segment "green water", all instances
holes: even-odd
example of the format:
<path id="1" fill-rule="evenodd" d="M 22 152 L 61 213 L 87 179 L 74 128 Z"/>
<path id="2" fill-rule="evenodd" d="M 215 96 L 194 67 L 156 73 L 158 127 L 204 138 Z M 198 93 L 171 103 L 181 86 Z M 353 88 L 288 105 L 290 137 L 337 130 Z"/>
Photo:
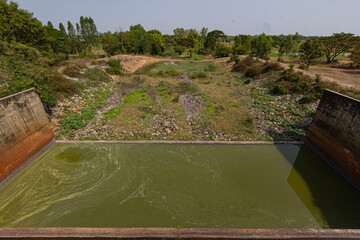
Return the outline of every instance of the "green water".
<path id="1" fill-rule="evenodd" d="M 360 193 L 345 181 L 304 146 L 290 145 L 237 145 L 135 144 L 56 144 L 4 186 L 0 190 L 0 227 L 168 227 L 221 228 L 360 228 Z"/>

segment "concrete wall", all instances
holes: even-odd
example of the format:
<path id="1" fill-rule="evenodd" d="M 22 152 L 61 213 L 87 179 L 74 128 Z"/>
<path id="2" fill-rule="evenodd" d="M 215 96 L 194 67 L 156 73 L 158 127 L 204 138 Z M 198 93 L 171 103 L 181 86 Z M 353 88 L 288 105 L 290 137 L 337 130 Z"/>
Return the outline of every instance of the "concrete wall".
<path id="1" fill-rule="evenodd" d="M 360 188 L 360 105 L 360 101 L 331 91 L 325 91 L 311 125 L 306 136 L 306 142 L 313 148 L 322 154 L 325 159 L 347 178 Z"/>
<path id="2" fill-rule="evenodd" d="M 30 157 L 34 155 L 46 145 L 54 138 L 54 134 L 40 100 L 34 88 L 0 99 L 0 180 L 2 180 L 23 163 Z"/>

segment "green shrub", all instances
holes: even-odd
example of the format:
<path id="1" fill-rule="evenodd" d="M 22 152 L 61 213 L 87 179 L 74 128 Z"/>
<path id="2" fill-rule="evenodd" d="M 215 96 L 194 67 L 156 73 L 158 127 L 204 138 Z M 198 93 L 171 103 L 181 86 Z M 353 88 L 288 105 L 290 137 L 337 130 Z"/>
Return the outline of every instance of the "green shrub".
<path id="1" fill-rule="evenodd" d="M 300 104 L 309 104 L 307 103 L 315 102 L 318 98 L 319 97 L 315 94 L 311 94 L 307 95 L 304 95 L 299 101 Z"/>
<path id="2" fill-rule="evenodd" d="M 271 91 L 273 94 L 280 95 L 288 94 L 289 92 L 289 91 L 284 85 L 282 82 L 280 82 L 276 84 L 272 87 Z"/>
<path id="3" fill-rule="evenodd" d="M 231 55 L 230 62 L 235 62 L 235 64 L 239 63 L 240 61 L 240 59 L 238 55 L 233 55 L 232 57 Z"/>
<path id="4" fill-rule="evenodd" d="M 189 78 L 194 79 L 204 79 L 208 78 L 208 74 L 204 72 L 197 72 L 189 74 Z"/>
<path id="5" fill-rule="evenodd" d="M 227 57 L 229 54 L 230 53 L 232 52 L 231 48 L 224 46 L 220 46 L 215 48 L 214 57 L 215 58 Z"/>
<path id="6" fill-rule="evenodd" d="M 110 59 L 108 62 L 108 66 L 109 66 L 106 70 L 106 72 L 112 75 L 121 75 L 123 74 L 122 71 L 121 61 L 119 60 L 114 59 Z"/>
<path id="7" fill-rule="evenodd" d="M 264 69 L 263 72 L 275 71 L 279 71 L 283 70 L 283 69 L 279 63 L 269 62 L 268 62 L 264 65 Z"/>
<path id="8" fill-rule="evenodd" d="M 80 73 L 79 68 L 78 68 L 75 66 L 68 66 L 63 70 L 63 74 L 69 77 L 76 78 L 80 76 Z"/>
<path id="9" fill-rule="evenodd" d="M 304 70 L 307 69 L 307 65 L 305 64 L 300 64 L 299 66 L 299 70 L 300 69 Z"/>

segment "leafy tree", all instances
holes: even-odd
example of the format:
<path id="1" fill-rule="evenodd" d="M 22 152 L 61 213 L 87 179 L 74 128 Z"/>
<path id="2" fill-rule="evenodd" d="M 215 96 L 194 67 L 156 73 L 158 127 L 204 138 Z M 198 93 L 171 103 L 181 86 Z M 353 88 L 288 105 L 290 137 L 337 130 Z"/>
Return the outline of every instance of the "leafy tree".
<path id="1" fill-rule="evenodd" d="M 49 28 L 54 28 L 52 22 L 50 21 L 49 22 L 48 20 L 47 25 Z"/>
<path id="2" fill-rule="evenodd" d="M 67 33 L 63 24 L 61 23 L 59 23 L 59 29 L 62 33 L 66 35 Z"/>
<path id="3" fill-rule="evenodd" d="M 324 46 L 324 52 L 327 60 L 327 64 L 333 62 L 336 57 L 348 51 L 354 47 L 356 42 L 354 35 L 350 33 L 336 33 L 329 37 L 324 37 L 320 38 L 320 39 Z"/>
<path id="4" fill-rule="evenodd" d="M 85 53 L 86 53 L 88 49 L 97 44 L 98 40 L 98 33 L 97 28 L 92 18 L 90 17 L 85 17 L 85 19 L 82 15 L 80 18 L 80 27 L 81 39 L 83 40 L 84 52 Z"/>
<path id="5" fill-rule="evenodd" d="M 206 38 L 204 37 L 206 37 L 208 32 L 208 28 L 204 27 L 203 27 L 200 33 L 202 37 Z"/>
<path id="6" fill-rule="evenodd" d="M 122 47 L 120 42 L 116 34 L 107 34 L 109 35 L 104 35 L 101 39 L 102 47 L 105 52 L 111 55 L 113 55 L 117 52 L 121 51 Z"/>
<path id="7" fill-rule="evenodd" d="M 227 57 L 232 50 L 231 49 L 231 48 L 224 46 L 219 46 L 215 48 L 214 57 L 216 58 Z"/>
<path id="8" fill-rule="evenodd" d="M 43 38 L 45 30 L 40 21 L 33 17 L 33 14 L 19 8 L 18 4 L 14 2 L 7 2 L 7 0 L 0 0 L 0 40 L 8 42 L 14 41 L 35 46 L 40 46 L 43 42 Z"/>
<path id="9" fill-rule="evenodd" d="M 293 36 L 289 34 L 286 38 L 286 40 L 281 43 L 279 50 L 279 54 L 281 55 L 288 54 L 293 52 L 294 48 L 295 45 L 293 40 Z"/>
<path id="10" fill-rule="evenodd" d="M 224 33 L 222 31 L 218 30 L 215 30 L 208 33 L 205 39 L 205 48 L 207 48 L 213 50 L 214 50 L 217 44 L 226 37 Z"/>
<path id="11" fill-rule="evenodd" d="M 139 24 L 137 25 L 130 26 L 130 34 L 132 34 L 132 40 L 136 41 L 135 42 L 135 53 L 139 53 L 142 54 L 147 53 L 149 49 L 149 45 L 147 33 L 145 29 Z"/>
<path id="12" fill-rule="evenodd" d="M 234 46 L 234 54 L 239 55 L 243 55 L 248 53 L 251 49 L 251 41 L 252 39 L 250 35 L 239 35 L 234 38 L 235 43 Z"/>
<path id="13" fill-rule="evenodd" d="M 163 39 L 161 34 L 158 30 L 158 33 L 154 31 L 152 31 L 156 33 L 152 33 L 148 34 L 149 45 L 150 53 L 153 55 L 157 55 L 161 54 L 164 50 L 165 46 L 164 45 Z"/>
<path id="14" fill-rule="evenodd" d="M 262 58 L 266 58 L 270 55 L 272 47 L 272 40 L 271 36 L 266 36 L 265 33 L 262 33 L 262 34 L 256 37 L 254 37 L 251 43 L 252 47 L 252 55 Z"/>
<path id="15" fill-rule="evenodd" d="M 71 38 L 75 38 L 76 36 L 76 31 L 74 27 L 70 21 L 68 21 L 68 25 L 67 30 L 68 28 L 68 34 Z"/>
<path id="16" fill-rule="evenodd" d="M 360 66 L 360 44 L 356 46 L 352 51 L 350 57 L 353 62 L 359 66 Z"/>
<path id="17" fill-rule="evenodd" d="M 324 55 L 323 50 L 324 52 L 324 47 L 321 41 L 318 40 L 320 39 L 308 39 L 301 45 L 299 50 L 301 54 L 300 58 L 306 62 L 307 68 L 309 68 L 310 64 L 317 59 L 321 58 Z"/>

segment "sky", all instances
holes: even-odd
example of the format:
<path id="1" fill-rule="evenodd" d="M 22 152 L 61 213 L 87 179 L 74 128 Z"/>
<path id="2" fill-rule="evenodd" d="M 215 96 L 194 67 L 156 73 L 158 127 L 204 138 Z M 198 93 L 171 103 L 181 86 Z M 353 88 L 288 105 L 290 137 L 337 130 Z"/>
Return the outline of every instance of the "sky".
<path id="1" fill-rule="evenodd" d="M 203 27 L 207 27 L 210 31 L 218 29 L 229 35 L 248 34 L 255 35 L 264 33 L 272 35 L 285 34 L 293 34 L 297 32 L 302 35 L 309 36 L 325 36 L 340 32 L 350 32 L 360 36 L 360 0 L 12 0 L 19 3 L 21 8 L 33 12 L 35 17 L 45 24 L 50 20 L 56 28 L 61 21 L 66 26 L 67 21 L 74 23 L 79 21 L 80 16 L 92 17 L 100 32 L 128 30 L 131 25 L 141 24 L 146 30 L 157 29 L 164 34 L 172 34 L 174 29 L 178 27 L 189 28 L 195 28 L 199 30 Z"/>

